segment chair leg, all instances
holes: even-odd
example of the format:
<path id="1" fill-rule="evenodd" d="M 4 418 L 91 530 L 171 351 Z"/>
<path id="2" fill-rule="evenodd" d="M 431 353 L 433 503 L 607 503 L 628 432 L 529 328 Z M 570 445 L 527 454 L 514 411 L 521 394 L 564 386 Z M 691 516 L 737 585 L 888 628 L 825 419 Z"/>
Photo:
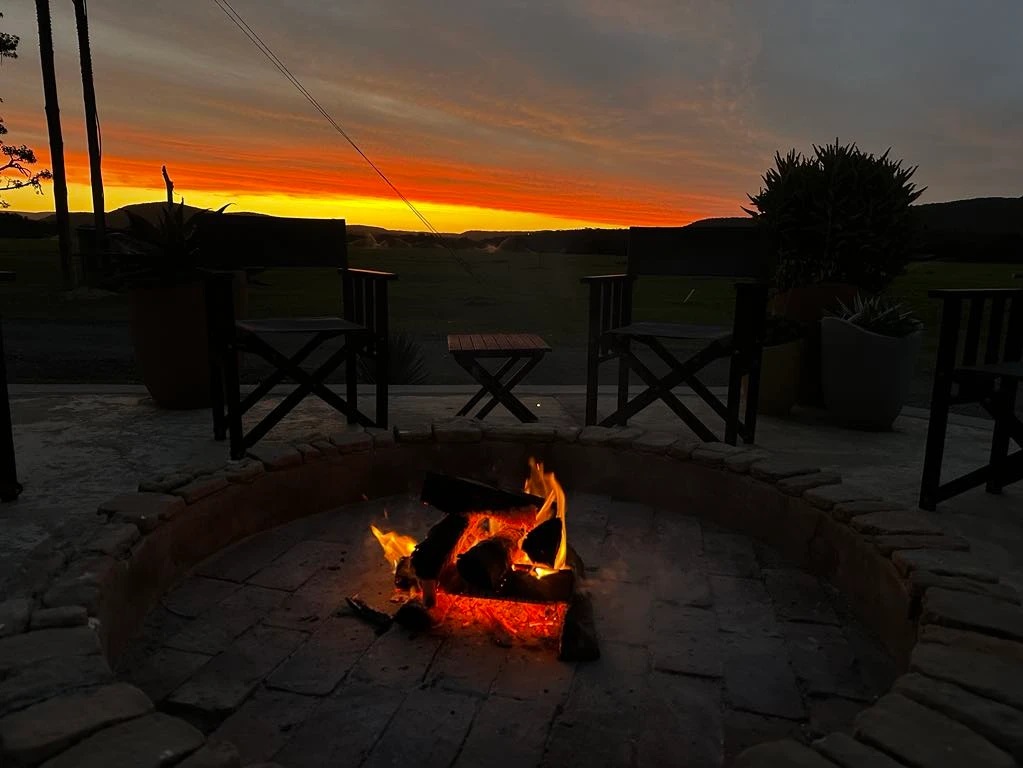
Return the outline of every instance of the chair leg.
<path id="1" fill-rule="evenodd" d="M 630 340 L 627 336 L 623 336 L 618 343 L 619 352 L 618 365 L 617 403 L 616 408 L 617 412 L 624 414 L 629 398 L 630 370 L 627 358 L 627 354 L 630 350 L 631 345 Z M 620 426 L 627 426 L 628 418 L 623 415 L 618 422 Z"/>
<path id="2" fill-rule="evenodd" d="M 597 400 L 599 381 L 599 346 L 595 340 L 590 340 L 587 353 L 586 386 L 586 398 L 584 420 L 586 426 L 597 425 Z"/>
<path id="3" fill-rule="evenodd" d="M 357 424 L 355 413 L 357 409 L 358 389 L 358 372 L 359 350 L 354 339 L 348 338 L 347 354 L 345 366 L 346 398 L 349 409 L 347 420 L 347 424 Z"/>
<path id="4" fill-rule="evenodd" d="M 1015 410 L 1019 382 L 1002 379 L 997 390 L 992 394 L 996 407 L 996 413 L 1002 414 L 1000 418 L 995 418 L 989 464 L 991 468 L 989 478 L 986 484 L 986 492 L 998 495 L 1002 491 L 1005 477 L 1004 464 L 1008 454 L 1010 435 L 1008 422 Z"/>
<path id="5" fill-rule="evenodd" d="M 213 347 L 210 354 L 210 385 L 214 440 L 219 441 L 225 440 L 227 435 L 227 423 L 225 415 L 225 395 L 222 351 L 218 348 Z"/>
<path id="6" fill-rule="evenodd" d="M 753 352 L 748 371 L 746 398 L 745 418 L 744 422 L 745 432 L 742 436 L 745 443 L 750 444 L 755 443 L 755 438 L 758 414 L 760 380 L 762 369 L 762 347 L 758 346 Z"/>
<path id="7" fill-rule="evenodd" d="M 377 350 L 376 413 L 376 426 L 385 430 L 388 426 L 388 393 L 390 369 L 390 358 L 388 340 L 384 338 L 378 341 Z"/>
<path id="8" fill-rule="evenodd" d="M 226 416 L 231 460 L 239 460 L 244 458 L 246 448 L 242 428 L 242 417 L 240 383 L 238 367 L 238 351 L 235 345 L 225 345 L 222 365 L 223 375 L 223 387 L 225 395 L 227 412 Z"/>
<path id="9" fill-rule="evenodd" d="M 951 398 L 952 382 L 950 377 L 936 375 L 935 386 L 932 395 L 926 442 L 919 503 L 920 508 L 929 511 L 934 511 L 938 500 L 937 496 L 940 485 L 940 478 Z"/>
<path id="10" fill-rule="evenodd" d="M 22 491 L 22 487 L 17 478 L 16 463 L 6 370 L 6 362 L 2 328 L 0 326 L 0 501 L 5 502 L 15 501 Z"/>
<path id="11" fill-rule="evenodd" d="M 725 443 L 734 446 L 737 442 L 739 427 L 739 419 L 741 400 L 741 381 L 744 367 L 742 363 L 744 354 L 740 351 L 733 351 L 730 361 L 725 424 Z"/>

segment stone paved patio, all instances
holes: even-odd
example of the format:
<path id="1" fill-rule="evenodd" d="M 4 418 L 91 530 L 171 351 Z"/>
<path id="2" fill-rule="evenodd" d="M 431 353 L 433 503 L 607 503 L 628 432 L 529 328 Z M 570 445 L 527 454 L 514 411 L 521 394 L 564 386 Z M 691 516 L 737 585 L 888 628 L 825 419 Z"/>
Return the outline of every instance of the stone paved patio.
<path id="1" fill-rule="evenodd" d="M 237 744 L 244 765 L 272 759 L 289 768 L 397 765 L 453 766 L 719 766 L 750 745 L 790 735 L 805 741 L 838 730 L 851 731 L 853 716 L 891 686 L 897 672 L 878 642 L 852 618 L 838 594 L 766 546 L 674 510 L 661 510 L 569 491 L 569 537 L 587 565 L 586 587 L 592 594 L 603 654 L 598 662 L 576 665 L 557 661 L 553 650 L 519 640 L 510 648 L 499 647 L 489 632 L 448 620 L 432 632 L 414 637 L 396 626 L 381 636 L 346 610 L 343 596 L 357 593 L 377 607 L 391 610 L 390 568 L 367 528 L 370 522 L 419 537 L 441 515 L 410 497 L 394 497 L 338 510 L 257 534 L 199 565 L 148 617 L 144 634 L 121 658 L 121 677 L 143 689 L 160 709 L 186 718 L 213 737 Z"/>

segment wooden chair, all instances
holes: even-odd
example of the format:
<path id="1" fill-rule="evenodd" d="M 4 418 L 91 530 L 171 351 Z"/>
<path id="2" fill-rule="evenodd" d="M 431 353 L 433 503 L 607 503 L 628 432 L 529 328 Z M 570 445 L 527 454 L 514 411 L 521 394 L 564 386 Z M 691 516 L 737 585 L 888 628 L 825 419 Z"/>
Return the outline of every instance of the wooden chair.
<path id="1" fill-rule="evenodd" d="M 2 326 L 0 326 L 0 502 L 8 502 L 15 501 L 23 490 L 23 486 L 18 482 L 13 437 L 12 421 L 10 409 L 4 344 Z M 3 270 L 0 274 L 0 282 L 14 282 L 16 273 Z"/>
<path id="2" fill-rule="evenodd" d="M 754 442 L 763 336 L 765 331 L 769 266 L 761 233 L 756 227 L 699 228 L 660 228 L 634 227 L 629 230 L 627 273 L 582 278 L 590 287 L 585 424 L 597 424 L 597 398 L 600 364 L 618 359 L 617 409 L 599 423 L 604 426 L 626 425 L 629 418 L 660 398 L 704 441 L 717 441 L 715 434 L 672 393 L 673 388 L 685 382 L 725 421 L 724 440 L 733 446 L 740 435 L 746 443 Z M 745 278 L 737 284 L 732 328 L 633 320 L 633 286 L 639 275 Z M 723 403 L 695 376 L 707 365 L 720 358 L 730 359 L 727 403 Z M 670 368 L 668 373 L 658 378 L 633 352 L 633 343 L 647 347 Z M 685 361 L 678 360 L 660 340 L 697 340 L 706 344 Z M 634 372 L 648 385 L 646 391 L 629 400 L 629 373 Z M 739 418 L 742 376 L 748 376 L 745 418 Z"/>
<path id="3" fill-rule="evenodd" d="M 1023 479 L 1023 423 L 1015 412 L 1017 389 L 1023 377 L 1023 288 L 946 290 L 930 290 L 929 297 L 942 300 L 941 321 L 919 503 L 922 509 L 933 511 L 938 503 L 983 484 L 989 493 L 999 493 L 1004 486 Z M 995 420 L 988 464 L 958 478 L 942 483 L 940 478 L 950 406 L 971 403 L 980 404 Z M 1008 453 L 1010 438 L 1021 448 L 1012 454 Z M 965 309 L 965 336 L 960 334 Z"/>
<path id="4" fill-rule="evenodd" d="M 204 263 L 213 265 L 206 293 L 210 335 L 214 436 L 219 441 L 229 435 L 231 459 L 239 459 L 307 396 L 313 393 L 344 415 L 349 423 L 382 427 L 388 424 L 389 330 L 388 283 L 397 277 L 391 273 L 349 268 L 347 261 L 347 234 L 344 220 L 289 219 L 263 216 L 234 214 L 209 217 L 203 222 L 199 235 Z M 341 280 L 340 315 L 327 317 L 299 317 L 235 320 L 231 283 L 237 271 L 255 266 L 290 268 L 336 267 Z M 276 370 L 243 399 L 240 394 L 238 358 L 240 352 L 251 352 L 273 365 Z M 241 416 L 287 377 L 299 385 L 248 432 L 243 431 Z M 358 411 L 358 364 L 360 357 L 374 360 L 376 393 L 375 419 Z M 343 344 L 312 372 L 306 372 L 300 364 L 324 343 L 339 339 Z M 289 357 L 273 346 L 266 338 L 279 335 L 305 337 L 308 341 Z M 342 398 L 325 385 L 327 376 L 344 364 L 347 397 Z"/>

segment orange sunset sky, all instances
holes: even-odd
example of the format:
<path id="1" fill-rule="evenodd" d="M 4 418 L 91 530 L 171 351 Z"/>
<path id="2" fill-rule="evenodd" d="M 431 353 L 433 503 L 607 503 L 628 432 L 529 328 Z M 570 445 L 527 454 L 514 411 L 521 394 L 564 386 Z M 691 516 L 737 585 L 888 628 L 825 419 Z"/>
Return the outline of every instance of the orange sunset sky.
<path id="1" fill-rule="evenodd" d="M 1018 133 L 1023 121 L 1023 4 L 1014 0 L 760 0 L 447 0 L 440 4 L 407 0 L 234 0 L 234 6 L 391 180 L 442 231 L 686 223 L 696 218 L 737 215 L 776 152 L 840 139 L 920 165 L 914 182 L 929 188 L 921 202 L 1023 193 L 1023 148 Z M 107 209 L 164 197 L 160 166 L 167 163 L 177 191 L 189 204 L 297 216 L 334 217 L 398 229 L 422 229 L 417 220 L 354 151 L 244 37 L 212 0 L 91 0 L 90 15 L 96 87 L 102 128 Z M 2 107 L 12 143 L 27 143 L 49 164 L 33 3 L 3 3 L 0 29 L 22 36 L 19 57 L 0 66 Z M 91 209 L 75 26 L 71 2 L 51 2 L 72 211 Z M 6 194 L 13 211 L 53 210 L 49 188 L 43 197 L 24 191 Z"/>

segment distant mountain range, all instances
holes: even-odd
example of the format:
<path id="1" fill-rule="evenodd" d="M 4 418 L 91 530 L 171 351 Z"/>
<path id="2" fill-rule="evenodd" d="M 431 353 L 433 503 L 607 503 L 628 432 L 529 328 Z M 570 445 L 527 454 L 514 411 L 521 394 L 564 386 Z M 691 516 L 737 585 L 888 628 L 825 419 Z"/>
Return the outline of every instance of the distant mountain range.
<path id="1" fill-rule="evenodd" d="M 920 221 L 922 234 L 921 255 L 925 257 L 971 261 L 1023 261 L 1023 197 L 1015 198 L 978 198 L 913 206 Z M 521 232 L 472 230 L 460 233 L 442 233 L 440 237 L 427 233 L 403 230 L 391 230 L 377 226 L 349 224 L 349 242 L 356 247 L 380 248 L 395 247 L 433 247 L 562 253 L 624 254 L 627 229 L 586 229 Z M 48 237 L 56 235 L 55 213 L 0 212 L 0 237 Z M 128 227 L 127 210 L 154 221 L 165 202 L 150 202 L 130 205 L 107 213 L 107 226 L 116 229 Z M 689 226 L 722 227 L 750 226 L 750 217 L 726 217 L 697 220 Z M 93 225 L 93 215 L 88 212 L 75 212 L 71 214 L 71 228 Z M 186 212 L 195 213 L 202 209 L 186 206 Z"/>

